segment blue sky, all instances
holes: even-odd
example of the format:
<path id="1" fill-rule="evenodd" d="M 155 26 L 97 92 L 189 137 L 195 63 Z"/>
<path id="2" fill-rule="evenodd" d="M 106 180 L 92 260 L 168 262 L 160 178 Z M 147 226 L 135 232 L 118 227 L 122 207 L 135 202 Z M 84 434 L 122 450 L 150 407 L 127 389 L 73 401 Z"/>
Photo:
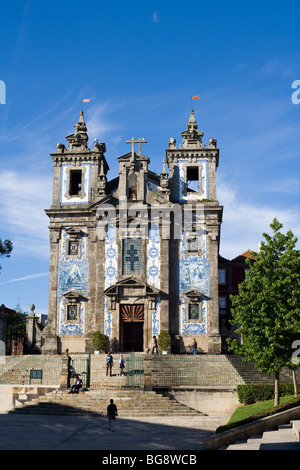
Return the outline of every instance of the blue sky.
<path id="1" fill-rule="evenodd" d="M 218 200 L 224 207 L 220 255 L 231 259 L 250 248 L 256 250 L 264 232 L 275 217 L 298 236 L 300 231 L 300 208 L 299 201 L 300 179 L 300 106 L 292 103 L 292 82 L 300 79 L 299 45 L 300 41 L 300 5 L 297 1 L 281 2 L 194 1 L 168 0 L 145 2 L 64 1 L 14 0 L 1 5 L 0 58 L 0 79 L 6 84 L 6 104 L 0 104 L 0 237 L 12 239 L 15 248 L 10 259 L 1 258 L 0 302 L 13 309 L 19 302 L 23 310 L 28 311 L 33 302 L 36 306 L 36 313 L 47 313 L 49 256 L 48 219 L 44 212 L 52 203 L 52 161 L 49 153 L 55 152 L 58 141 L 64 143 L 78 119 L 83 97 L 92 99 L 84 108 L 90 142 L 96 138 L 106 143 L 106 157 L 110 166 L 109 179 L 118 175 L 117 158 L 130 150 L 126 139 L 144 137 L 147 141 L 142 152 L 150 157 L 150 170 L 160 172 L 170 136 L 179 144 L 189 116 L 191 95 L 200 95 L 200 100 L 194 100 L 195 115 L 207 145 L 209 137 L 216 137 L 220 151 L 220 161 L 217 173 Z"/>

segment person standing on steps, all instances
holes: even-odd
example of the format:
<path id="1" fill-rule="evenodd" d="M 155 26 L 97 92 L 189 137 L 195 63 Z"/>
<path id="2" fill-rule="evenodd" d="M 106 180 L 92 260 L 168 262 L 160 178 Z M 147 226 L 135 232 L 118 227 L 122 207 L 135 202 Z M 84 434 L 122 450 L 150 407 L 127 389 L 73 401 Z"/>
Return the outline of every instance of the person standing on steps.
<path id="1" fill-rule="evenodd" d="M 108 429 L 113 432 L 114 432 L 115 419 L 118 415 L 118 411 L 116 405 L 113 403 L 113 399 L 110 399 L 110 403 L 107 408 L 107 414 L 109 425 Z"/>
<path id="2" fill-rule="evenodd" d="M 108 376 L 108 369 L 110 372 L 110 376 L 112 376 L 113 359 L 113 355 L 112 357 L 111 352 L 108 352 L 108 355 L 106 357 L 106 376 Z"/>
<path id="3" fill-rule="evenodd" d="M 154 334 L 153 338 L 153 342 L 152 353 L 153 354 L 156 349 L 156 354 L 158 354 L 158 344 L 156 336 Z"/>
<path id="4" fill-rule="evenodd" d="M 125 375 L 124 369 L 125 367 L 125 357 L 124 359 L 123 354 L 120 354 L 119 366 L 120 368 L 120 376 Z"/>
<path id="5" fill-rule="evenodd" d="M 194 338 L 192 346 L 192 351 L 194 355 L 196 355 L 197 349 L 197 343 L 195 338 Z"/>

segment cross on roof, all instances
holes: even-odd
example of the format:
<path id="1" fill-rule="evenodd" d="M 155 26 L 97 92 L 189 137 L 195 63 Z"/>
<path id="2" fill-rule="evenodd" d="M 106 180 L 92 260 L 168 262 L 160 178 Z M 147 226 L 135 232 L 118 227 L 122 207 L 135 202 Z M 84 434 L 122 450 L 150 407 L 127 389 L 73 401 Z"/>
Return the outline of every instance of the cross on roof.
<path id="1" fill-rule="evenodd" d="M 134 147 L 135 143 L 138 143 L 139 145 L 139 152 L 141 155 L 141 144 L 143 143 L 147 143 L 147 142 L 144 138 L 136 140 L 135 140 L 133 136 L 132 139 L 125 142 L 127 143 L 131 143 L 132 147 L 132 160 L 134 160 Z"/>

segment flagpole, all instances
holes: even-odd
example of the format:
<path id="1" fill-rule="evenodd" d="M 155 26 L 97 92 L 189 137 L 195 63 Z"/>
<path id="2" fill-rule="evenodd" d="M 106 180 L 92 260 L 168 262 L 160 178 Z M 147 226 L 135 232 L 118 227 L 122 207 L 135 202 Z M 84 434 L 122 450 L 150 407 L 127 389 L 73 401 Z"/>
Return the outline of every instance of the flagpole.
<path id="1" fill-rule="evenodd" d="M 191 110 L 193 110 L 193 104 L 192 103 L 193 99 L 199 99 L 200 97 L 200 95 L 196 95 L 198 96 L 191 96 Z"/>
<path id="2" fill-rule="evenodd" d="M 83 103 L 86 102 L 90 102 L 90 99 L 82 99 L 82 103 L 81 110 L 83 113 Z"/>

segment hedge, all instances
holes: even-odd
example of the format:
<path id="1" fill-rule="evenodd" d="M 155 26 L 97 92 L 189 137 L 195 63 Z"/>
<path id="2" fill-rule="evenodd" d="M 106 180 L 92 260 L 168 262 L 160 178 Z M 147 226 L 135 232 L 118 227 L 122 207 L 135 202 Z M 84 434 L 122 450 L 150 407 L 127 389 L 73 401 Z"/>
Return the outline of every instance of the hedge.
<path id="1" fill-rule="evenodd" d="M 256 402 L 268 400 L 274 398 L 274 385 L 237 385 L 237 392 L 240 403 L 248 405 Z M 280 396 L 294 395 L 294 388 L 293 384 L 280 384 Z"/>

